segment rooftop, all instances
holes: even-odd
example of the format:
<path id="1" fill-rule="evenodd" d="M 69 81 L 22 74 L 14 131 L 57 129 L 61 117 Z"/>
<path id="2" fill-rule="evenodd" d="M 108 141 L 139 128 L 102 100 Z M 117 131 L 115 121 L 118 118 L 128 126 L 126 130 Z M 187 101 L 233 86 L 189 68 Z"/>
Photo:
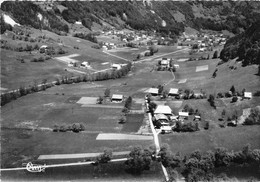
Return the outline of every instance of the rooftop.
<path id="1" fill-rule="evenodd" d="M 115 94 L 113 94 L 112 97 L 112 99 L 123 99 L 123 95 Z"/>
<path id="2" fill-rule="evenodd" d="M 179 112 L 179 116 L 183 116 L 188 117 L 189 115 L 189 113 L 187 112 Z"/>
<path id="3" fill-rule="evenodd" d="M 157 88 L 151 88 L 147 90 L 147 93 L 156 94 L 158 94 L 158 90 L 160 89 Z"/>
<path id="4" fill-rule="evenodd" d="M 155 111 L 154 110 L 154 114 L 172 114 L 172 111 L 170 107 L 165 105 L 158 105 Z"/>
<path id="5" fill-rule="evenodd" d="M 178 88 L 171 88 L 169 92 L 169 94 L 178 94 Z"/>

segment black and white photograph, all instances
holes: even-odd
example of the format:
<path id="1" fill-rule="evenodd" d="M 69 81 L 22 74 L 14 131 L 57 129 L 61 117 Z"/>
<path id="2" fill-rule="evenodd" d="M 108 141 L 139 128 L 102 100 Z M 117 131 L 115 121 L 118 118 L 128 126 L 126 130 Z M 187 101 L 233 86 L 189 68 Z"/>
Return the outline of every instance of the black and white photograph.
<path id="1" fill-rule="evenodd" d="M 8 1 L 0 0 L 0 61 L 1 65 L 0 80 L 1 105 L 0 110 L 0 181 L 5 182 L 62 182 L 215 182 L 260 182 L 260 1 L 208 1 L 200 0 L 188 1 L 166 0 L 108 0 L 62 1 L 54 0 Z"/>

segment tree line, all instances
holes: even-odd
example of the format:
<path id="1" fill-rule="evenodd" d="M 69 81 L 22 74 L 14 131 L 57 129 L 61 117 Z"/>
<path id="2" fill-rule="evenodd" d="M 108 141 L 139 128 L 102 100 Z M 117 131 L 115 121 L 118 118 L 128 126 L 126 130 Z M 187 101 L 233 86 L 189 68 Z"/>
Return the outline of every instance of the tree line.
<path id="1" fill-rule="evenodd" d="M 99 81 L 113 79 L 122 78 L 120 77 L 126 76 L 131 69 L 132 65 L 132 63 L 128 63 L 125 67 L 124 65 L 120 70 L 115 70 L 103 72 L 100 72 L 89 75 L 86 74 L 82 76 L 73 77 L 69 77 L 65 76 L 60 79 L 58 77 L 55 82 L 49 83 L 48 84 L 46 79 L 45 78 L 39 86 L 36 81 L 33 86 L 28 87 L 20 86 L 20 88 L 16 90 L 9 92 L 1 94 L 1 106 L 2 106 L 8 103 L 13 100 L 15 100 L 20 97 L 25 96 L 25 95 L 40 91 L 43 91 L 51 87 L 56 85 L 67 84 L 77 83 L 82 82 L 86 82 Z"/>
<path id="2" fill-rule="evenodd" d="M 185 177 L 186 181 L 212 181 L 216 177 L 214 174 L 214 169 L 221 167 L 227 167 L 231 165 L 235 165 L 256 164 L 259 166 L 260 162 L 260 149 L 251 149 L 250 145 L 246 145 L 242 150 L 234 152 L 235 151 L 229 151 L 225 148 L 221 147 L 217 148 L 213 151 L 208 151 L 204 153 L 198 150 L 194 151 L 189 155 L 182 155 L 178 152 L 176 153 L 172 153 L 168 144 L 163 144 L 157 156 L 155 156 L 155 151 L 154 147 L 151 147 L 144 149 L 140 146 L 134 147 L 130 153 L 128 159 L 125 163 L 126 167 L 126 171 L 135 174 L 141 174 L 144 170 L 149 170 L 151 165 L 153 161 L 157 162 L 161 162 L 162 164 L 167 170 L 170 175 L 170 181 L 174 181 L 177 180 L 178 173 L 177 170 Z"/>

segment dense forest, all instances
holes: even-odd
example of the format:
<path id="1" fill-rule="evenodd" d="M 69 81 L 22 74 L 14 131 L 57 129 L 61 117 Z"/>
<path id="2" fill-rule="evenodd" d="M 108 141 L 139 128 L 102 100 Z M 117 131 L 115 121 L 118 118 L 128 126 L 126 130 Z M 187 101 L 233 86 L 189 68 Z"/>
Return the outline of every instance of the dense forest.
<path id="1" fill-rule="evenodd" d="M 223 50 L 221 51 L 220 58 L 225 62 L 229 60 L 230 59 L 238 58 L 237 60 L 242 62 L 243 66 L 246 66 L 252 64 L 260 64 L 260 21 L 255 22 L 257 23 L 253 23 L 251 27 L 249 28 L 244 32 L 236 36 L 229 39 L 225 45 Z"/>

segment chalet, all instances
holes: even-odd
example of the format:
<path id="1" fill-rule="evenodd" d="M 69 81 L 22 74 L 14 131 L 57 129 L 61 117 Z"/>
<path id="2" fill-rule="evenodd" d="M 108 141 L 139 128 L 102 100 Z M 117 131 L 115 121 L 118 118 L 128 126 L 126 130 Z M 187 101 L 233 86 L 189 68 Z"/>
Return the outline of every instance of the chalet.
<path id="1" fill-rule="evenodd" d="M 111 68 L 115 70 L 119 70 L 123 67 L 119 64 L 113 64 L 112 63 Z"/>
<path id="2" fill-rule="evenodd" d="M 161 114 L 168 115 L 172 115 L 172 111 L 170 107 L 165 105 L 158 105 L 154 112 L 154 114 Z"/>
<path id="3" fill-rule="evenodd" d="M 149 93 L 153 96 L 157 96 L 159 93 L 159 89 L 157 88 L 151 88 L 146 92 Z"/>
<path id="4" fill-rule="evenodd" d="M 244 92 L 244 98 L 247 99 L 252 99 L 252 92 Z"/>
<path id="5" fill-rule="evenodd" d="M 171 96 L 179 96 L 179 92 L 178 88 L 171 88 L 168 95 Z"/>
<path id="6" fill-rule="evenodd" d="M 111 98 L 111 102 L 122 102 L 123 100 L 123 95 L 113 94 Z"/>
<path id="7" fill-rule="evenodd" d="M 80 21 L 76 21 L 75 24 L 80 25 L 82 25 L 82 22 Z"/>
<path id="8" fill-rule="evenodd" d="M 80 66 L 80 67 L 85 68 L 89 67 L 89 63 L 85 61 L 81 63 Z"/>
<path id="9" fill-rule="evenodd" d="M 169 64 L 170 60 L 166 58 L 162 58 L 161 63 L 161 67 L 166 68 L 170 67 L 169 66 Z"/>
<path id="10" fill-rule="evenodd" d="M 195 93 L 193 94 L 194 98 L 199 99 L 203 98 L 203 94 L 201 93 Z"/>
<path id="11" fill-rule="evenodd" d="M 180 68 L 179 67 L 179 65 L 177 64 L 173 64 L 173 67 L 176 69 Z"/>
<path id="12" fill-rule="evenodd" d="M 169 120 L 167 116 L 163 114 L 156 114 L 154 117 L 156 121 L 163 122 L 168 122 Z"/>
<path id="13" fill-rule="evenodd" d="M 102 48 L 104 51 L 108 50 L 108 47 L 104 45 L 103 44 Z"/>
<path id="14" fill-rule="evenodd" d="M 179 118 L 182 119 L 188 119 L 189 113 L 187 112 L 179 112 Z"/>

